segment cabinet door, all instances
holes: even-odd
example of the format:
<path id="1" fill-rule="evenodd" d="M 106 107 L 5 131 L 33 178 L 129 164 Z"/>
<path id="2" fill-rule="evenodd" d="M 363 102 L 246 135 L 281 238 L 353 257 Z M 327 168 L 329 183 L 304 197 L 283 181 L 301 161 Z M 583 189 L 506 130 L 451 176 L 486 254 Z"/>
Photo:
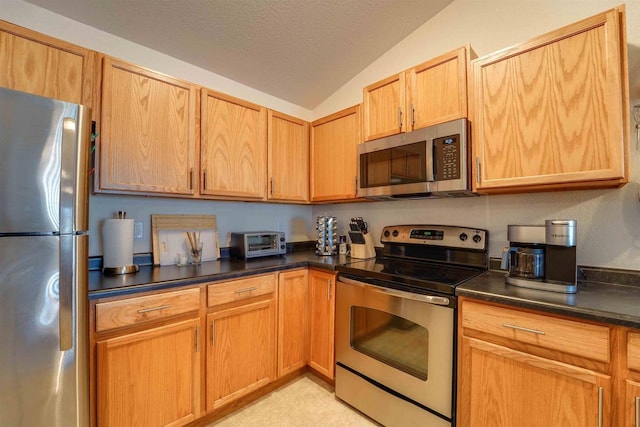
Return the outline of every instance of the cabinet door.
<path id="1" fill-rule="evenodd" d="M 98 423 L 101 427 L 108 426 L 180 426 L 193 421 L 198 413 L 196 396 L 199 390 L 200 355 L 199 350 L 199 319 L 193 319 L 97 342 L 97 379 Z"/>
<path id="2" fill-rule="evenodd" d="M 406 81 L 407 85 L 407 108 L 408 116 L 407 120 L 409 131 L 440 123 L 461 118 L 467 116 L 467 68 L 469 64 L 470 47 L 463 47 L 426 62 L 407 71 Z"/>
<path id="3" fill-rule="evenodd" d="M 310 302 L 309 307 L 310 343 L 309 366 L 330 379 L 334 378 L 334 330 L 335 308 L 335 274 L 311 270 L 309 271 L 309 296 Z"/>
<path id="4" fill-rule="evenodd" d="M 269 110 L 268 115 L 268 169 L 269 183 L 268 198 L 272 200 L 297 201 L 308 202 L 309 188 L 309 123 L 286 115 Z"/>
<path id="5" fill-rule="evenodd" d="M 372 140 L 407 131 L 407 112 L 405 106 L 405 73 L 403 72 L 380 81 L 368 86 L 363 89 L 364 138 L 366 140 Z"/>
<path id="6" fill-rule="evenodd" d="M 626 427 L 633 427 L 640 426 L 640 383 L 626 379 L 625 402 L 624 416 L 625 420 L 623 426 Z"/>
<path id="7" fill-rule="evenodd" d="M 473 150 L 477 158 L 474 174 L 479 180 L 474 188 L 486 192 L 505 192 L 514 187 L 537 189 L 557 189 L 617 186 L 627 181 L 629 136 L 628 111 L 628 82 L 625 32 L 621 30 L 625 15 L 615 9 L 579 22 L 520 45 L 474 61 L 473 68 L 474 91 Z"/>
<path id="8" fill-rule="evenodd" d="M 217 408 L 257 389 L 274 380 L 276 376 L 275 311 L 275 301 L 270 299 L 212 313 L 207 316 L 206 394 L 207 411 Z"/>
<path id="9" fill-rule="evenodd" d="M 308 357 L 309 317 L 309 301 L 308 269 L 288 271 L 279 274 L 278 294 L 278 377 L 281 377 L 295 370 L 306 366 Z"/>
<path id="10" fill-rule="evenodd" d="M 96 53 L 88 50 L 26 29 L 0 20 L 0 86 L 21 91 L 74 103 L 82 104 L 92 107 L 92 75 Z"/>
<path id="11" fill-rule="evenodd" d="M 578 427 L 603 425 L 610 426 L 610 413 L 612 390 L 610 377 L 590 370 L 543 358 L 465 336 L 462 340 L 461 359 L 461 368 L 459 375 L 458 424 L 470 427 L 508 427 L 512 426 L 527 427 L 549 426 Z"/>
<path id="12" fill-rule="evenodd" d="M 348 200 L 356 198 L 357 186 L 357 145 L 360 141 L 360 106 L 355 106 L 318 120 L 312 122 L 311 147 L 311 200 L 320 202 L 327 201 Z"/>
<path id="13" fill-rule="evenodd" d="M 266 127 L 267 114 L 265 108 L 203 88 L 202 92 L 201 127 L 201 194 L 247 199 L 265 199 L 266 187 L 267 148 Z"/>
<path id="14" fill-rule="evenodd" d="M 197 91 L 194 85 L 153 72 L 136 66 L 105 58 L 103 62 L 102 103 L 99 150 L 100 164 L 100 189 L 109 192 L 141 192 L 192 195 L 196 192 L 194 178 L 196 135 L 196 101 Z"/>

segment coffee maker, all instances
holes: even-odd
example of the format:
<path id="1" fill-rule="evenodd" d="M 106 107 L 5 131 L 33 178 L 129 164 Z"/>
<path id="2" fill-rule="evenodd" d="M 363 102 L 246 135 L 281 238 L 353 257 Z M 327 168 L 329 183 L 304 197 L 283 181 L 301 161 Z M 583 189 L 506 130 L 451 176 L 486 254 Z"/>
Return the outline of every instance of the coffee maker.
<path id="1" fill-rule="evenodd" d="M 577 289 L 576 238 L 576 220 L 546 220 L 544 225 L 508 225 L 508 239 L 511 245 L 504 248 L 502 259 L 502 269 L 507 270 L 506 283 L 514 286 L 565 293 L 575 293 Z"/>

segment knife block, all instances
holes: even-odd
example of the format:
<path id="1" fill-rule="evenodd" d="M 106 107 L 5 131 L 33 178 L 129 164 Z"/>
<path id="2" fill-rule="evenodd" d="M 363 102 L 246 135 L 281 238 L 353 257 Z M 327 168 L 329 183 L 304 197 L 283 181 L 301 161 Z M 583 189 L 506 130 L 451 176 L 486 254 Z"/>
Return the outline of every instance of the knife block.
<path id="1" fill-rule="evenodd" d="M 350 254 L 351 258 L 364 259 L 375 258 L 376 254 L 372 238 L 370 233 L 363 235 L 365 242 L 364 244 L 351 244 Z"/>

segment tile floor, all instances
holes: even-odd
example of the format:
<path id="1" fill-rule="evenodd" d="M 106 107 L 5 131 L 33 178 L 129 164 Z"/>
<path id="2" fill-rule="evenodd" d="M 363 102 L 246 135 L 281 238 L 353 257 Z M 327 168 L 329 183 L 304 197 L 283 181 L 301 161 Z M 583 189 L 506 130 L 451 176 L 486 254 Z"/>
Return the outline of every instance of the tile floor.
<path id="1" fill-rule="evenodd" d="M 324 383 L 311 374 L 306 374 L 247 406 L 209 425 L 208 427 L 310 427 L 322 426 L 343 427 L 378 427 L 379 425 L 335 398 L 332 387 Z"/>

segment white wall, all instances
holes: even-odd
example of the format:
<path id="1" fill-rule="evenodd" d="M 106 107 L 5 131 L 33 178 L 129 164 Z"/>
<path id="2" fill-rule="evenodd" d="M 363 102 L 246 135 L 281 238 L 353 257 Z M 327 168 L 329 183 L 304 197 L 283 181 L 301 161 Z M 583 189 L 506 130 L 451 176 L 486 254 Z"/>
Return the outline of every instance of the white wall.
<path id="1" fill-rule="evenodd" d="M 341 234 L 346 234 L 346 222 L 353 216 L 362 216 L 368 221 L 377 239 L 384 225 L 413 223 L 462 225 L 488 229 L 490 237 L 490 256 L 499 256 L 503 246 L 507 245 L 506 230 L 508 224 L 542 224 L 546 218 L 569 218 L 578 220 L 578 262 L 583 265 L 640 269 L 640 206 L 638 195 L 640 171 L 638 165 L 640 155 L 636 148 L 636 130 L 632 129 L 631 173 L 633 181 L 620 189 L 546 193 L 440 200 L 381 202 L 313 207 L 313 216 L 329 214 L 338 216 Z M 361 102 L 362 87 L 465 44 L 470 44 L 480 57 L 619 5 L 621 1 L 583 0 L 562 1 L 552 0 L 520 1 L 471 0 L 457 0 L 364 70 L 313 111 L 316 118 Z M 626 1 L 631 106 L 640 102 L 640 0 Z"/>

